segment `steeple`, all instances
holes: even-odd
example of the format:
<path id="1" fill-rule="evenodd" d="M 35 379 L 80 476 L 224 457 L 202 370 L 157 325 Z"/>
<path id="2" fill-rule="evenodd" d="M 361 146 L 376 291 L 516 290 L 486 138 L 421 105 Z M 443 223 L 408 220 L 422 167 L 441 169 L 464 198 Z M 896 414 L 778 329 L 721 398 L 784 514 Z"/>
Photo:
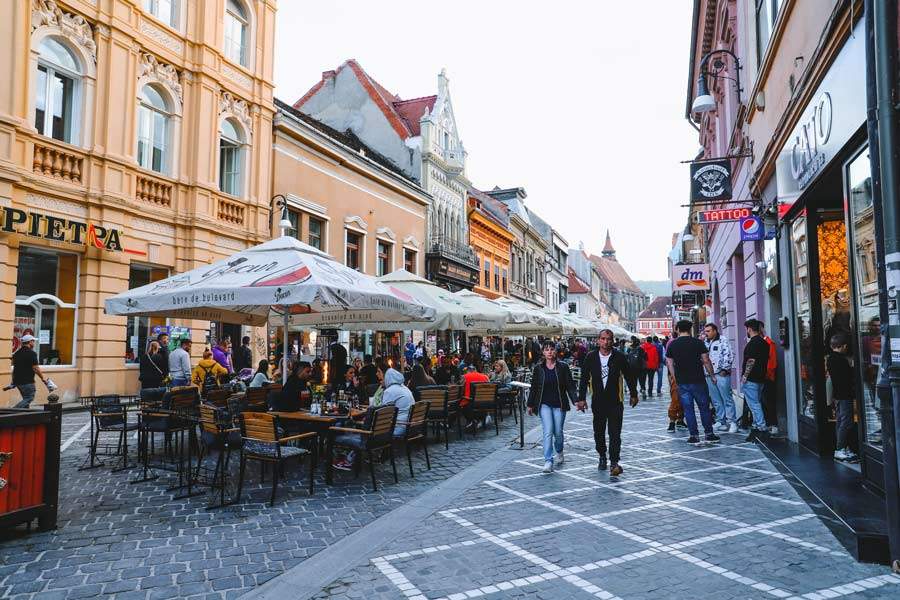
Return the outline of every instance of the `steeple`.
<path id="1" fill-rule="evenodd" d="M 609 231 L 607 229 L 606 236 L 605 245 L 601 253 L 604 258 L 608 258 L 612 260 L 616 260 L 616 252 L 611 242 Z"/>

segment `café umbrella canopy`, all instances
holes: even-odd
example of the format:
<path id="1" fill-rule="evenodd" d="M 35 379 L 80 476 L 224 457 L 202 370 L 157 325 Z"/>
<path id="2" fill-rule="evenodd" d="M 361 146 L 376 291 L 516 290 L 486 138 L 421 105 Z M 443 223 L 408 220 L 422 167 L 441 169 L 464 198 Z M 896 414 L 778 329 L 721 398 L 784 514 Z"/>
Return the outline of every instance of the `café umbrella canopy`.
<path id="1" fill-rule="evenodd" d="M 340 264 L 328 255 L 289 236 L 281 236 L 227 258 L 111 297 L 105 303 L 106 312 L 113 315 L 164 316 L 172 318 L 197 319 L 263 326 L 273 310 L 281 315 L 290 315 L 293 322 L 320 327 L 332 327 L 339 324 L 380 320 L 402 322 L 433 320 L 434 310 L 398 288 Z"/>
<path id="2" fill-rule="evenodd" d="M 450 330 L 473 331 L 500 329 L 505 323 L 508 313 L 501 308 L 490 303 L 480 296 L 461 296 L 436 285 L 428 280 L 404 270 L 400 269 L 376 279 L 382 284 L 390 287 L 410 296 L 420 303 L 434 309 L 434 319 L 417 321 L 375 320 L 367 322 L 358 322 L 349 323 L 355 330 L 391 331 L 399 329 L 428 330 Z M 302 316 L 291 316 L 291 326 L 303 326 Z"/>

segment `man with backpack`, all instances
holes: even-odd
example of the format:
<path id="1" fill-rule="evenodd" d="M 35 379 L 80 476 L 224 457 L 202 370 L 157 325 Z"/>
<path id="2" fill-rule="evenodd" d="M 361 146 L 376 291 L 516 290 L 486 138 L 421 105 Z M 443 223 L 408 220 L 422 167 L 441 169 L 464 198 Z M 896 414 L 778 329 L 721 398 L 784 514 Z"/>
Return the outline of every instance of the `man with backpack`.
<path id="1" fill-rule="evenodd" d="M 639 373 L 642 380 L 642 390 L 644 389 L 643 380 L 646 380 L 647 397 L 653 397 L 654 380 L 659 366 L 659 353 L 656 347 L 652 342 L 650 337 L 647 337 L 642 345 L 640 346 L 646 357 L 644 366 L 644 370 Z"/>
<path id="2" fill-rule="evenodd" d="M 646 388 L 645 390 L 646 379 L 644 372 L 646 368 L 646 364 L 647 356 L 641 345 L 639 340 L 636 336 L 632 336 L 630 344 L 626 351 L 626 356 L 628 363 L 629 370 L 638 380 L 641 395 L 646 397 Z"/>

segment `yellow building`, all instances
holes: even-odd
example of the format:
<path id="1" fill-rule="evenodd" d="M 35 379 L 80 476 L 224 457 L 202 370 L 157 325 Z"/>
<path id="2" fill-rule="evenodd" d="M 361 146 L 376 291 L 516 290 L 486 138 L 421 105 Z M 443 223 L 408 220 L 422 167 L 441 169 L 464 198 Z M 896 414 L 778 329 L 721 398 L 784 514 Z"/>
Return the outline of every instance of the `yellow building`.
<path id="1" fill-rule="evenodd" d="M 503 203 L 476 189 L 470 188 L 468 192 L 468 202 L 467 215 L 469 227 L 469 242 L 474 249 L 480 265 L 480 275 L 474 291 L 488 298 L 507 296 L 509 288 L 510 250 L 514 235 L 509 229 L 509 210 Z"/>
<path id="2" fill-rule="evenodd" d="M 100 393 L 133 393 L 139 388 L 137 362 L 157 321 L 104 315 L 103 303 L 110 295 L 210 262 L 268 238 L 272 118 L 272 77 L 275 0 L 93 0 L 17 0 L 0 3 L 0 112 L 0 295 L 0 345 L 13 349 L 23 333 L 34 333 L 42 368 L 60 387 L 62 401 Z M 189 327 L 198 354 L 210 335 L 248 333 L 199 321 L 171 322 L 167 325 Z M 19 400 L 17 392 L 3 392 L 0 406 Z M 0 379 L 8 381 L 10 362 L 1 360 Z M 39 385 L 38 400 L 47 394 Z"/>

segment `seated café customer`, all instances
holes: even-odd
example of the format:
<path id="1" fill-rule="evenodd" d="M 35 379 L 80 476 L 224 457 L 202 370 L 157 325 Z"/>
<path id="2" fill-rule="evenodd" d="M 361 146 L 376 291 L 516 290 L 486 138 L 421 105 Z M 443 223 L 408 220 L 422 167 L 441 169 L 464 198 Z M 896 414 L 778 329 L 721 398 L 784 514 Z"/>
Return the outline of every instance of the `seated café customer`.
<path id="1" fill-rule="evenodd" d="M 280 394 L 276 394 L 276 398 L 272 401 L 272 394 L 270 394 L 270 400 L 272 403 L 272 409 L 276 411 L 292 412 L 300 410 L 301 406 L 301 394 L 308 390 L 308 382 L 311 370 L 311 364 L 305 361 L 299 361 L 285 383 Z"/>
<path id="2" fill-rule="evenodd" d="M 207 349 L 203 352 L 203 357 L 192 371 L 191 383 L 204 391 L 218 386 L 222 378 L 228 376 L 228 370 L 215 361 L 211 351 Z"/>
<path id="3" fill-rule="evenodd" d="M 335 393 L 342 391 L 347 395 L 352 395 L 361 396 L 365 394 L 360 394 L 360 380 L 356 375 L 356 371 L 353 366 L 349 366 L 345 371 L 343 379 L 335 382 L 333 389 Z"/>
<path id="4" fill-rule="evenodd" d="M 404 384 L 404 378 L 401 372 L 389 367 L 384 376 L 384 392 L 382 396 L 381 406 L 395 405 L 398 410 L 396 424 L 393 433 L 394 437 L 404 436 L 410 409 L 415 402 L 411 391 Z M 358 454 L 355 450 L 351 450 L 343 457 L 337 458 L 333 464 L 336 469 L 348 471 L 352 469 Z M 352 433 L 342 435 L 346 437 L 342 440 L 336 437 L 336 441 L 361 443 L 363 435 Z M 374 406 L 368 410 L 363 427 L 370 427 Z"/>
<path id="5" fill-rule="evenodd" d="M 369 404 L 376 407 L 381 405 L 382 398 L 384 391 L 384 377 L 386 369 L 382 364 L 378 364 L 375 372 L 375 376 L 377 387 L 369 400 Z"/>
<path id="6" fill-rule="evenodd" d="M 259 361 L 258 367 L 253 377 L 250 382 L 249 387 L 254 388 L 261 387 L 272 382 L 268 376 L 269 365 L 268 360 L 263 359 Z"/>
<path id="7" fill-rule="evenodd" d="M 489 382 L 488 376 L 480 371 L 476 362 L 468 366 L 466 374 L 462 378 L 464 387 L 463 392 L 463 396 L 460 400 L 459 406 L 467 421 L 467 428 L 474 428 L 476 424 L 471 404 L 471 383 Z"/>
<path id="8" fill-rule="evenodd" d="M 441 353 L 437 362 L 437 366 L 434 370 L 434 379 L 437 385 L 449 385 L 451 382 L 452 369 L 449 360 L 444 357 L 443 353 Z"/>
<path id="9" fill-rule="evenodd" d="M 422 364 L 416 364 L 412 371 L 412 374 L 410 380 L 409 387 L 413 390 L 417 389 L 418 387 L 435 384 L 435 380 L 428 375 Z"/>
<path id="10" fill-rule="evenodd" d="M 503 359 L 495 361 L 493 371 L 490 377 L 490 382 L 497 383 L 501 386 L 505 386 L 510 384 L 512 380 L 512 377 L 506 362 Z"/>

